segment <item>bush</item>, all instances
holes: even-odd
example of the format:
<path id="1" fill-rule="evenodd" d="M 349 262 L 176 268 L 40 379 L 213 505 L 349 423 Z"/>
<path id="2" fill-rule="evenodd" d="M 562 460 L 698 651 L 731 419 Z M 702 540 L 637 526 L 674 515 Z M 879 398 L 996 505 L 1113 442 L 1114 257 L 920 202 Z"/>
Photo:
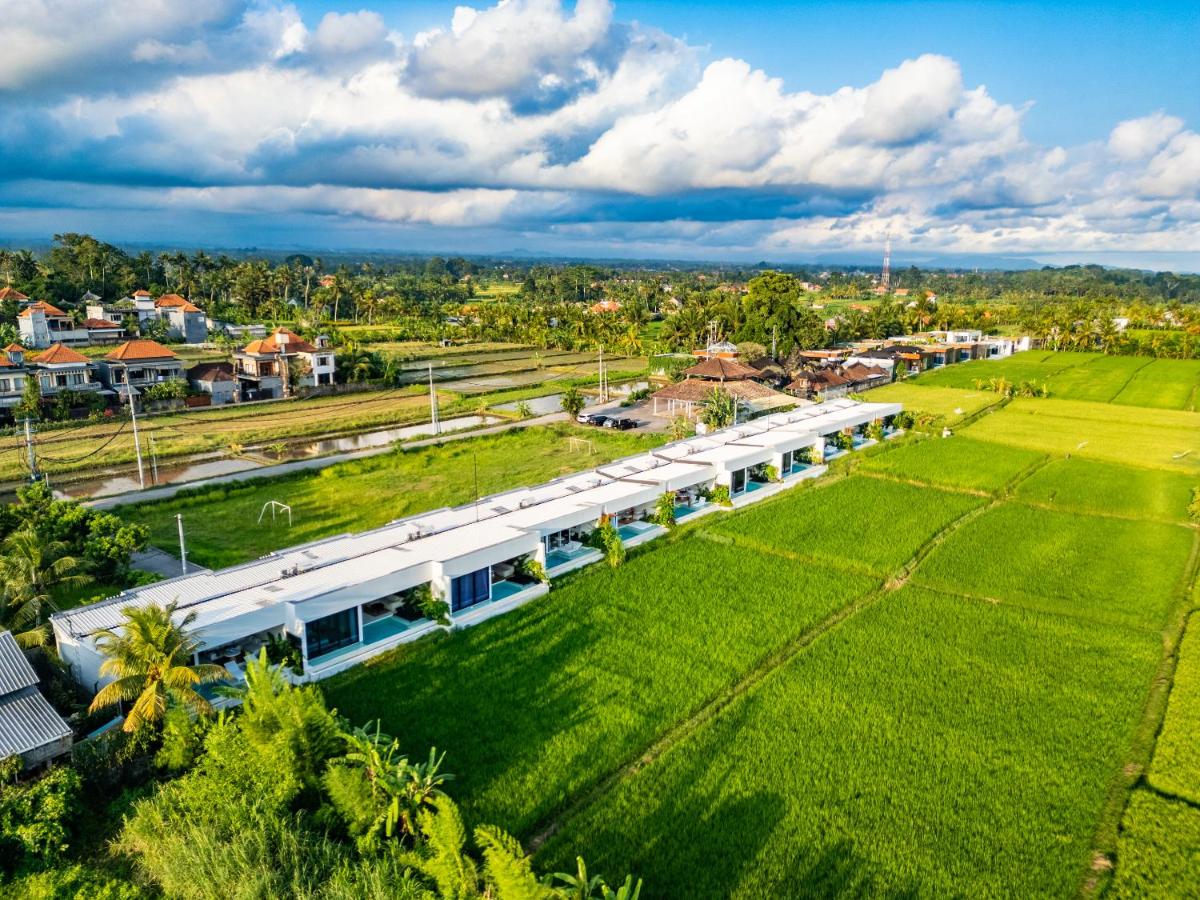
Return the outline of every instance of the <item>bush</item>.
<path id="1" fill-rule="evenodd" d="M 709 499 L 716 504 L 727 507 L 731 507 L 732 503 L 729 485 L 718 484 L 709 490 Z"/>
<path id="2" fill-rule="evenodd" d="M 82 813 L 80 775 L 71 767 L 54 767 L 41 777 L 27 784 L 5 783 L 0 789 L 0 865 L 9 872 L 31 863 L 48 862 L 61 858 L 68 849 L 72 830 Z M 19 757 L 9 757 L 0 764 L 0 777 L 8 783 L 21 768 Z"/>
<path id="3" fill-rule="evenodd" d="M 657 501 L 654 516 L 654 521 L 658 524 L 665 527 L 670 528 L 676 524 L 675 507 L 675 496 L 673 492 L 668 491 L 659 496 Z"/>
<path id="4" fill-rule="evenodd" d="M 626 551 L 620 535 L 611 518 L 606 515 L 600 521 L 599 525 L 589 536 L 589 543 L 604 553 L 605 559 L 611 567 L 616 568 L 622 564 L 626 555 Z"/>

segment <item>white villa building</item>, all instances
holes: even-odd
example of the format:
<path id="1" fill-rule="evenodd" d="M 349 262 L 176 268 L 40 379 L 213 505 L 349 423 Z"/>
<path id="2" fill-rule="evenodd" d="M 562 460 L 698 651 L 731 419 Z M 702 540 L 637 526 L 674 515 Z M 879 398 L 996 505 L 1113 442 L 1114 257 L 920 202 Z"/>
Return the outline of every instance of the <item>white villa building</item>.
<path id="1" fill-rule="evenodd" d="M 587 537 L 608 516 L 627 547 L 650 540 L 666 531 L 651 519 L 662 495 L 672 493 L 678 521 L 721 509 L 707 499 L 714 485 L 728 486 L 734 508 L 765 498 L 825 471 L 824 464 L 798 461 L 796 451 L 811 449 L 815 461 L 831 457 L 824 438 L 854 430 L 856 448 L 873 442 L 861 433 L 873 422 L 887 423 L 902 410 L 899 404 L 858 402 L 846 399 L 771 415 L 540 485 L 483 498 L 471 504 L 422 513 L 367 532 L 343 535 L 284 550 L 229 569 L 185 575 L 127 591 L 104 601 L 54 614 L 51 621 L 60 654 L 83 686 L 98 690 L 102 657 L 93 640 L 97 630 L 120 627 L 125 607 L 178 602 L 179 614 L 197 613 L 190 630 L 199 642 L 198 661 L 217 661 L 238 678 L 242 664 L 270 640 L 287 640 L 299 651 L 304 671 L 296 680 L 319 680 L 443 626 L 423 617 L 413 598 L 426 587 L 450 606 L 451 627 L 464 627 L 505 612 L 547 592 L 550 586 L 529 576 L 525 561 L 541 563 L 549 579 L 601 559 L 600 551 L 588 545 Z M 769 479 L 766 467 L 773 466 L 778 480 Z"/>

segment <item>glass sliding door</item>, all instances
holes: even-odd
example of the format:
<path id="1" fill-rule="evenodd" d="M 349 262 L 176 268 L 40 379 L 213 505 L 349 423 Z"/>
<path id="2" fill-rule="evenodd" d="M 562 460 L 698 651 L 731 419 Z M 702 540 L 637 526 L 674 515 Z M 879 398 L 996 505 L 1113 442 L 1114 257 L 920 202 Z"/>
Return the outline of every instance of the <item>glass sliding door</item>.
<path id="1" fill-rule="evenodd" d="M 747 469 L 740 469 L 733 472 L 731 478 L 731 495 L 741 494 L 745 489 L 747 478 Z"/>
<path id="2" fill-rule="evenodd" d="M 454 578 L 451 583 L 451 611 L 458 611 L 490 599 L 490 568 L 484 568 L 468 574 Z"/>
<path id="3" fill-rule="evenodd" d="M 356 606 L 346 610 L 308 622 L 305 627 L 308 659 L 313 660 L 325 654 L 358 642 L 359 638 L 358 627 L 358 611 Z"/>
<path id="4" fill-rule="evenodd" d="M 792 471 L 793 463 L 793 451 L 787 451 L 782 454 L 782 464 L 780 476 L 788 474 Z"/>

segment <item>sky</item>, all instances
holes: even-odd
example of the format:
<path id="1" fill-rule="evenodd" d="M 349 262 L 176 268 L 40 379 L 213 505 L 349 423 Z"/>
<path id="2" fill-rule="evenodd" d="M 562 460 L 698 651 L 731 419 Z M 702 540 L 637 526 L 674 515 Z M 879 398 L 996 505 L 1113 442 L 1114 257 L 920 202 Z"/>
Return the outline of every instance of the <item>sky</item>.
<path id="1" fill-rule="evenodd" d="M 472 7 L 421 0 L 297 0 L 0 0 L 0 238 L 18 242 L 73 229 L 117 243 L 677 259 L 797 261 L 879 256 L 889 237 L 896 261 L 1014 258 L 1200 271 L 1200 4 L 1176 2 L 801 2 L 689 0 L 516 0 Z"/>

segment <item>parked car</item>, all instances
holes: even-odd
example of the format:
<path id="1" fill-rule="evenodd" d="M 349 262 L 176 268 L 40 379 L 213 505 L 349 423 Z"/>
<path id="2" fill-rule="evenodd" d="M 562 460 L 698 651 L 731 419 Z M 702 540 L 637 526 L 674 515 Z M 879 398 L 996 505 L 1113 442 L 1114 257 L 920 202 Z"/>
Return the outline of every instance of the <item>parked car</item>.
<path id="1" fill-rule="evenodd" d="M 630 418 L 616 417 L 610 417 L 603 423 L 604 427 L 620 430 L 627 430 L 635 428 L 639 425 L 638 421 Z"/>
<path id="2" fill-rule="evenodd" d="M 585 424 L 596 426 L 604 426 L 609 420 L 608 416 L 601 414 L 590 414 L 584 420 Z"/>
<path id="3" fill-rule="evenodd" d="M 581 411 L 576 417 L 576 421 L 580 424 L 588 424 L 592 415 Z"/>

